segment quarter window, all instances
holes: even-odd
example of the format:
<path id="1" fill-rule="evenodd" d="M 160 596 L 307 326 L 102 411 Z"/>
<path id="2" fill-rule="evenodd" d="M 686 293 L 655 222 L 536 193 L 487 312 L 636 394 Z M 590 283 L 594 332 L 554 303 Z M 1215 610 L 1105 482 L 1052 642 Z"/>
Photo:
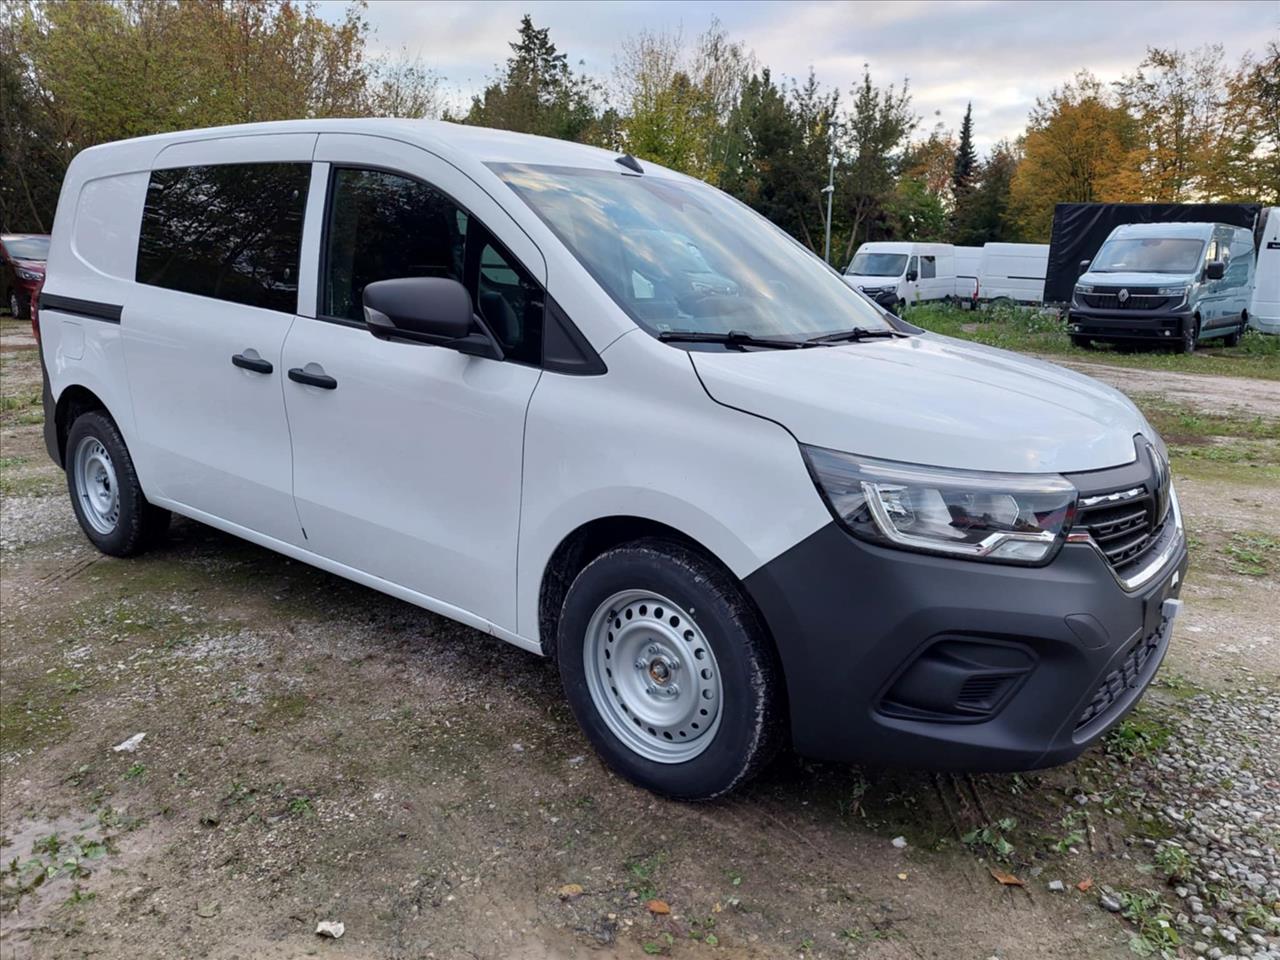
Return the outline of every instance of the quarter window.
<path id="1" fill-rule="evenodd" d="M 295 313 L 303 220 L 311 165 L 300 163 L 257 163 L 202 166 L 156 170 L 151 173 L 142 219 L 136 270 L 137 282 L 287 313 Z"/>
<path id="2" fill-rule="evenodd" d="M 322 315 L 361 323 L 363 287 L 379 280 L 409 277 L 446 277 L 463 283 L 471 294 L 475 309 L 483 316 L 511 359 L 535 364 L 541 361 L 543 295 L 539 286 L 499 245 L 488 230 L 444 193 L 416 179 L 384 171 L 340 168 L 333 174 L 320 307 Z"/>

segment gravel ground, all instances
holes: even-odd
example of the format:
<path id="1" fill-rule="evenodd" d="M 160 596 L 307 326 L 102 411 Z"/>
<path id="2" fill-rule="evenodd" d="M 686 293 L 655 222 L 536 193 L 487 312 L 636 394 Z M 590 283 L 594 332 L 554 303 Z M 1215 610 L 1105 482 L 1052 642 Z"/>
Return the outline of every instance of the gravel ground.
<path id="1" fill-rule="evenodd" d="M 1213 958 L 1250 957 L 1280 960 L 1280 854 L 1280 694 L 1261 685 L 1247 694 L 1199 694 L 1184 703 L 1185 715 L 1149 767 L 1131 768 L 1127 780 L 1137 795 L 1135 809 L 1167 828 L 1169 835 L 1165 840 L 1146 839 L 1139 842 L 1153 849 L 1156 864 L 1166 865 L 1178 901 L 1173 921 L 1181 937 L 1195 953 Z"/>

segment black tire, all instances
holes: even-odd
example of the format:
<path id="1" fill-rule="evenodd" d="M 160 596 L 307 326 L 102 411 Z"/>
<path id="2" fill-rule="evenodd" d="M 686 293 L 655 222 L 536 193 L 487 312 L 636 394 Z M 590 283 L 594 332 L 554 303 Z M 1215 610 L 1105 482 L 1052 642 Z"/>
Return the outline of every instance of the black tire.
<path id="1" fill-rule="evenodd" d="M 1240 323 L 1227 336 L 1223 338 L 1223 344 L 1227 347 L 1235 347 L 1239 345 L 1247 325 L 1247 315 L 1242 317 Z"/>
<path id="2" fill-rule="evenodd" d="M 1093 350 L 1094 342 L 1090 337 L 1071 333 L 1070 338 L 1071 345 L 1080 349 L 1087 350 Z"/>
<path id="3" fill-rule="evenodd" d="M 11 289 L 8 295 L 8 305 L 12 316 L 16 319 L 28 319 L 28 311 L 23 309 L 23 299 L 16 289 Z"/>
<path id="4" fill-rule="evenodd" d="M 1197 348 L 1200 332 L 1200 319 L 1197 317 L 1191 319 L 1190 323 L 1184 326 L 1180 348 L 1182 353 L 1188 355 L 1193 354 Z"/>
<path id="5" fill-rule="evenodd" d="M 116 424 L 104 411 L 93 411 L 82 414 L 74 421 L 68 435 L 66 447 L 66 475 L 69 495 L 78 521 L 89 540 L 102 552 L 112 556 L 125 557 L 136 555 L 163 539 L 170 520 L 169 512 L 151 505 L 145 498 L 128 450 Z M 82 444 L 93 441 L 101 444 L 109 458 L 115 481 L 118 508 L 114 522 L 109 530 L 100 530 L 90 518 L 92 508 L 87 506 L 78 492 L 77 479 L 79 460 L 77 453 Z"/>
<path id="6" fill-rule="evenodd" d="M 565 694 L 576 719 L 593 746 L 615 772 L 634 783 L 662 795 L 685 801 L 711 800 L 746 782 L 773 758 L 783 740 L 785 705 L 781 676 L 774 649 L 755 610 L 732 577 L 696 551 L 677 543 L 661 540 L 643 540 L 610 549 L 587 565 L 576 577 L 564 600 L 557 632 L 557 657 Z M 688 613 L 711 649 L 722 689 L 717 727 L 700 754 L 680 762 L 661 762 L 644 757 L 613 732 L 591 694 L 587 676 L 588 633 L 597 610 L 618 593 L 632 590 L 652 591 Z"/>

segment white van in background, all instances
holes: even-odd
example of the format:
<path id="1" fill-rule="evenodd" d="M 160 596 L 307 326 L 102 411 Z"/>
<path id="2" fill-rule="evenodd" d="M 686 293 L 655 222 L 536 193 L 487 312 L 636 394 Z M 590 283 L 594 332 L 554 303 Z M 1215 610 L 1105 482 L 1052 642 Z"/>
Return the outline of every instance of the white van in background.
<path id="1" fill-rule="evenodd" d="M 955 281 L 954 296 L 962 306 L 975 307 L 977 303 L 979 294 L 978 275 L 984 247 L 954 246 Z"/>
<path id="2" fill-rule="evenodd" d="M 1004 299 L 1021 304 L 1037 305 L 1043 302 L 1049 248 L 1049 244 L 987 243 L 983 248 L 978 273 L 979 300 L 982 304 Z"/>
<path id="3" fill-rule="evenodd" d="M 1254 284 L 1249 311 L 1248 326 L 1265 333 L 1280 334 L 1280 207 L 1269 207 L 1263 213 L 1262 237 L 1257 249 Z"/>
<path id="4" fill-rule="evenodd" d="M 860 246 L 843 274 L 845 282 L 885 308 L 894 311 L 909 303 L 944 300 L 956 296 L 955 248 L 950 244 L 881 241 L 864 243 Z"/>

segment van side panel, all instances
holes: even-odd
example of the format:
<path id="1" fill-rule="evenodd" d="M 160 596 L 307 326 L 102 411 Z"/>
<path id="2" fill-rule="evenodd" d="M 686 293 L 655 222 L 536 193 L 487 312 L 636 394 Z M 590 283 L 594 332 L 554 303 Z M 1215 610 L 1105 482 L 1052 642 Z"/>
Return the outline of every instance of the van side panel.
<path id="1" fill-rule="evenodd" d="M 539 598 L 543 575 L 556 548 L 572 531 L 593 520 L 621 515 L 651 520 L 673 527 L 701 544 L 741 579 L 831 521 L 790 432 L 775 423 L 716 403 L 705 391 L 686 351 L 671 349 L 638 330 L 619 338 L 603 355 L 610 373 L 599 377 L 578 377 L 546 372 L 537 386 L 527 414 L 518 560 L 518 633 L 527 638 L 539 638 Z"/>
<path id="2" fill-rule="evenodd" d="M 1271 207 L 1264 212 L 1265 220 L 1261 241 L 1258 247 L 1254 278 L 1254 286 L 1250 309 L 1249 325 L 1262 332 L 1280 335 L 1280 207 Z"/>
<path id="3" fill-rule="evenodd" d="M 41 312 L 41 348 L 54 402 L 72 385 L 90 390 L 101 400 L 117 424 L 132 452 L 138 446 L 121 335 L 120 314 L 131 289 L 139 228 L 148 175 L 146 169 L 157 145 L 134 142 L 89 149 L 76 156 L 66 174 L 55 218 Z M 147 462 L 135 456 L 135 467 L 144 486 L 150 476 Z"/>

